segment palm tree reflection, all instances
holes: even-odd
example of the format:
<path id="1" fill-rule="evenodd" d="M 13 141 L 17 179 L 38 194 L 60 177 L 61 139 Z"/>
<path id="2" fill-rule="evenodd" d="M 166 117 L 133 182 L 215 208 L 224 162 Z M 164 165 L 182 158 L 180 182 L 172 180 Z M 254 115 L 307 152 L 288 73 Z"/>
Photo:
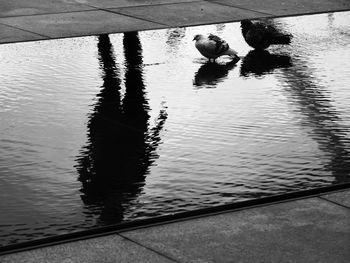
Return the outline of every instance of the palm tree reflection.
<path id="1" fill-rule="evenodd" d="M 123 219 L 123 211 L 129 202 L 137 198 L 145 183 L 145 178 L 152 164 L 158 156 L 156 150 L 160 142 L 160 133 L 167 117 L 165 109 L 161 109 L 154 128 L 150 128 L 148 124 L 149 116 L 149 109 L 148 102 L 145 97 L 145 88 L 143 80 L 142 49 L 137 32 L 124 33 L 123 43 L 126 64 L 125 81 L 125 94 L 123 99 L 120 92 L 121 88 L 120 72 L 114 55 L 113 48 L 108 35 L 100 35 L 98 41 L 98 53 L 100 65 L 103 75 L 103 83 L 92 113 L 90 114 L 87 126 L 88 143 L 82 150 L 77 160 L 77 168 L 82 186 L 81 190 L 83 202 L 91 209 L 92 213 L 100 215 L 101 220 L 106 223 L 117 223 Z"/>
<path id="2" fill-rule="evenodd" d="M 350 180 L 349 176 L 350 172 L 350 152 L 349 150 L 350 142 L 346 135 L 348 129 L 347 125 L 343 125 L 340 115 L 335 106 L 332 105 L 332 101 L 328 94 L 326 87 L 322 86 L 321 82 L 315 78 L 311 68 L 308 65 L 307 56 L 299 56 L 306 51 L 299 48 L 308 46 L 302 43 L 302 45 L 293 45 L 289 51 L 293 57 L 293 65 L 289 62 L 289 57 L 277 57 L 271 58 L 272 55 L 263 54 L 262 56 L 266 56 L 271 57 L 264 60 L 266 64 L 264 71 L 268 70 L 268 68 L 281 68 L 281 74 L 277 75 L 287 85 L 283 85 L 288 92 L 287 94 L 291 97 L 291 101 L 298 107 L 298 111 L 302 117 L 301 126 L 308 130 L 308 135 L 318 143 L 318 147 L 326 156 L 328 162 L 324 166 L 324 170 L 328 171 L 333 174 L 335 180 L 334 183 L 341 183 Z M 242 74 L 252 72 L 256 74 L 263 74 L 262 67 L 253 70 L 249 69 L 241 69 Z M 328 16 L 330 24 L 332 24 L 332 16 Z M 245 65 L 245 60 L 241 63 Z M 257 62 L 254 58 L 252 61 Z"/>
<path id="3" fill-rule="evenodd" d="M 240 71 L 241 76 L 246 77 L 250 75 L 257 76 L 259 77 L 269 73 L 278 68 L 287 68 L 292 65 L 290 56 L 284 55 L 271 54 L 266 50 L 252 50 L 242 59 L 242 63 Z"/>
<path id="4" fill-rule="evenodd" d="M 298 106 L 298 112 L 300 112 L 303 118 L 300 125 L 308 130 L 308 134 L 317 142 L 320 149 L 329 158 L 327 163 L 324 165 L 324 169 L 330 171 L 333 175 L 335 179 L 335 183 L 339 183 L 349 181 L 350 167 L 350 154 L 349 150 L 350 142 L 346 135 L 349 127 L 342 124 L 341 118 L 335 106 L 332 105 L 332 102 L 327 93 L 327 89 L 320 84 L 313 76 L 311 69 L 307 66 L 307 62 L 300 59 L 295 59 L 295 66 L 287 70 L 283 70 L 282 80 L 287 84 L 286 89 L 292 98 L 293 103 Z"/>

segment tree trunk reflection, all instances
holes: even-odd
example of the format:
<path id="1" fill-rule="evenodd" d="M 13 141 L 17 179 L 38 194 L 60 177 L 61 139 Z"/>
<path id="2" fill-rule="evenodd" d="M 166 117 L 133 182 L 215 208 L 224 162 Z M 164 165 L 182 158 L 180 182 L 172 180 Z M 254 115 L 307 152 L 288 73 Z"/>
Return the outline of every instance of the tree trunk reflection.
<path id="1" fill-rule="evenodd" d="M 101 89 L 92 112 L 89 117 L 87 128 L 88 143 L 82 150 L 78 160 L 77 169 L 79 173 L 79 180 L 82 184 L 82 200 L 93 213 L 100 215 L 100 219 L 106 223 L 116 223 L 123 220 L 123 212 L 129 202 L 137 198 L 145 183 L 145 178 L 149 171 L 150 167 L 158 157 L 156 150 L 161 140 L 160 134 L 167 116 L 164 108 L 160 112 L 155 127 L 149 128 L 149 106 L 145 94 L 145 87 L 143 79 L 142 49 L 138 34 L 134 32 L 124 34 L 123 41 L 126 71 L 125 76 L 125 93 L 123 99 L 121 95 L 121 83 L 120 70 L 108 35 L 100 35 L 98 41 L 98 54 L 103 81 Z"/>

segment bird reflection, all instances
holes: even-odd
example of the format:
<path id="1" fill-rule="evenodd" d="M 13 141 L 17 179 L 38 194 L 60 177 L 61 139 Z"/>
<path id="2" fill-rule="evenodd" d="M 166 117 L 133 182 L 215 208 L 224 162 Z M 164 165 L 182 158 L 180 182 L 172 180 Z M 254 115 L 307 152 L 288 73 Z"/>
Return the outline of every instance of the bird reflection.
<path id="1" fill-rule="evenodd" d="M 227 78 L 229 71 L 233 69 L 237 64 L 237 59 L 224 64 L 213 63 L 209 61 L 202 65 L 195 74 L 193 84 L 196 87 L 210 87 L 212 88 L 217 86 L 215 85 L 223 81 Z"/>
<path id="2" fill-rule="evenodd" d="M 123 219 L 123 212 L 128 203 L 136 198 L 140 193 L 145 183 L 145 178 L 152 164 L 158 156 L 156 150 L 161 141 L 160 134 L 165 122 L 167 115 L 164 107 L 160 112 L 154 127 L 150 128 L 148 123 L 149 117 L 149 106 L 145 94 L 145 88 L 143 80 L 142 49 L 138 34 L 134 32 L 124 34 L 123 42 L 126 67 L 125 78 L 125 94 L 123 99 L 120 92 L 121 87 L 120 73 L 114 52 L 108 35 L 101 35 L 98 39 L 98 57 L 102 73 L 103 83 L 87 125 L 87 133 L 88 141 L 86 146 L 81 151 L 80 155 L 77 159 L 77 170 L 79 174 L 79 180 L 82 184 L 81 192 L 83 201 L 93 214 L 98 214 L 103 223 L 117 223 Z"/>
<path id="3" fill-rule="evenodd" d="M 278 68 L 287 68 L 292 66 L 291 59 L 289 56 L 285 55 L 270 54 L 267 50 L 252 50 L 242 59 L 242 63 L 240 71 L 240 75 L 246 77 L 250 75 L 257 76 L 262 76 L 269 73 Z"/>

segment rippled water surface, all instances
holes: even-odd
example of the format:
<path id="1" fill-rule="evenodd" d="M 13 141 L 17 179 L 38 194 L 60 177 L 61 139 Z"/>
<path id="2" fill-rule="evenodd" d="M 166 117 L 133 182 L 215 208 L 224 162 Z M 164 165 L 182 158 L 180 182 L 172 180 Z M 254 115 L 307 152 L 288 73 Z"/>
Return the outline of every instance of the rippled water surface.
<path id="1" fill-rule="evenodd" d="M 6 245 L 128 220 L 139 219 L 288 192 L 335 184 L 349 181 L 350 155 L 350 15 L 348 12 L 276 19 L 271 22 L 295 35 L 289 47 L 274 47 L 263 53 L 252 52 L 243 40 L 238 23 L 234 23 L 59 40 L 0 45 L 0 245 Z M 227 58 L 219 59 L 218 63 L 208 63 L 194 47 L 193 36 L 199 33 L 214 33 L 226 39 L 242 58 L 237 64 L 228 63 Z"/>

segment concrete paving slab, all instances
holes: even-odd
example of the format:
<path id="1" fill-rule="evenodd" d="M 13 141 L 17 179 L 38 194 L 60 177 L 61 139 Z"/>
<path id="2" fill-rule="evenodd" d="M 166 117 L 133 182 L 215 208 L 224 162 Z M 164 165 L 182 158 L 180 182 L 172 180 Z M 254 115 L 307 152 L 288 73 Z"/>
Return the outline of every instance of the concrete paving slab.
<path id="1" fill-rule="evenodd" d="M 324 198 L 339 204 L 348 207 L 350 210 L 350 190 L 346 190 L 348 191 L 344 191 L 322 195 L 322 198 Z M 350 222 L 349 223 L 350 225 Z"/>
<path id="2" fill-rule="evenodd" d="M 251 10 L 272 14 L 276 16 L 282 16 L 287 15 L 300 14 L 331 11 L 345 10 L 350 8 L 350 1 L 346 0 L 303 0 L 293 1 L 283 0 L 279 1 L 273 0 L 266 0 L 262 1 L 256 0 L 243 1 L 239 0 L 209 0 L 212 2 L 218 3 L 241 8 L 245 8 Z"/>
<path id="3" fill-rule="evenodd" d="M 195 0 L 121 0 L 117 1 L 113 0 L 81 0 L 83 1 L 89 5 L 94 7 L 101 8 L 116 8 L 120 7 L 141 6 L 148 5 L 150 6 L 162 4 L 178 3 L 191 2 L 197 1 Z"/>
<path id="4" fill-rule="evenodd" d="M 0 17 L 15 16 L 31 15 L 40 14 L 51 13 L 70 12 L 77 11 L 90 10 L 95 9 L 84 4 L 78 3 L 84 1 L 64 0 L 32 0 L 28 1 L 18 0 L 10 0 L 12 1 L 4 0 L 0 0 Z"/>
<path id="5" fill-rule="evenodd" d="M 92 35 L 106 33 L 124 32 L 128 31 L 152 29 L 162 27 L 161 25 L 154 23 L 145 21 L 138 19 L 100 10 L 96 11 L 76 12 L 46 15 L 26 16 L 4 18 L 0 18 L 0 23 L 44 35 L 54 38 Z"/>
<path id="6" fill-rule="evenodd" d="M 143 6 L 113 9 L 109 9 L 121 14 L 125 14 L 131 16 L 175 27 L 179 26 L 183 26 L 204 24 L 237 21 L 247 17 L 255 18 L 267 16 L 264 14 L 252 11 L 220 5 L 204 1 L 199 1 L 197 2 L 193 2 L 177 4 L 168 4 L 152 6 Z"/>
<path id="7" fill-rule="evenodd" d="M 1 38 L 0 39 L 0 43 L 7 43 L 25 41 L 31 41 L 36 40 L 47 39 L 48 37 L 43 36 L 33 33 L 25 31 L 12 27 L 0 24 L 0 34 Z"/>
<path id="8" fill-rule="evenodd" d="M 350 211 L 347 209 L 319 198 L 313 198 L 291 202 L 283 203 L 229 213 L 143 229 L 121 233 L 125 236 L 170 257 L 182 262 L 319 262 L 349 262 L 350 256 L 349 246 L 350 242 Z"/>
<path id="9" fill-rule="evenodd" d="M 54 263 L 98 263 L 107 263 L 116 262 L 120 263 L 149 262 L 151 263 L 156 262 L 169 263 L 173 261 L 154 252 L 125 239 L 117 235 L 108 236 L 57 245 L 34 250 L 30 250 L 18 253 L 1 256 L 0 261 L 2 263 Z"/>

